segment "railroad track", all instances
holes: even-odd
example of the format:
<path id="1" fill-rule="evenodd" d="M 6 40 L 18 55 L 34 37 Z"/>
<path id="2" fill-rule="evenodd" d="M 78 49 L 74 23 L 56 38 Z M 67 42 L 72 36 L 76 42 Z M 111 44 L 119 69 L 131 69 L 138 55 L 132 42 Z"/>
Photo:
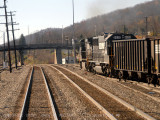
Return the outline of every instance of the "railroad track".
<path id="1" fill-rule="evenodd" d="M 160 91 L 158 89 L 154 89 L 146 86 L 142 86 L 142 85 L 135 82 L 128 81 L 126 82 L 120 81 L 120 82 L 116 79 L 112 78 L 108 78 L 107 80 L 110 80 L 117 83 L 118 84 L 119 84 L 126 88 L 135 91 L 133 92 L 137 92 L 144 95 L 145 96 L 150 98 L 158 102 L 160 102 Z M 99 75 L 98 76 L 106 79 L 106 78 L 106 77 Z"/>
<path id="2" fill-rule="evenodd" d="M 146 89 L 151 90 L 155 92 L 160 93 L 160 87 L 159 86 L 155 87 L 155 86 L 151 84 L 149 85 L 146 83 L 140 83 L 136 81 L 133 81 L 127 80 L 126 83 L 133 84 L 141 87 Z M 123 82 L 123 81 L 122 80 L 122 82 Z"/>
<path id="3" fill-rule="evenodd" d="M 128 80 L 125 82 L 129 83 L 134 84 L 138 86 L 142 87 L 146 89 L 151 90 L 155 92 L 160 93 L 160 86 L 157 85 L 156 87 L 152 84 L 148 85 L 147 83 L 134 81 Z M 77 68 L 79 67 L 79 68 L 81 67 L 76 64 L 71 65 L 73 66 L 69 65 L 66 65 L 67 68 L 68 66 L 74 68 L 72 69 Z M 110 79 L 117 82 L 117 79 L 112 78 Z M 103 75 L 99 75 L 98 73 L 98 76 L 102 76 L 105 77 Z M 122 81 L 123 83 L 123 80 Z"/>
<path id="4" fill-rule="evenodd" d="M 150 98 L 158 102 L 160 102 L 160 88 L 158 87 L 154 88 L 156 87 L 153 87 L 153 85 L 149 85 L 146 83 L 139 83 L 135 81 L 133 81 L 127 80 L 126 82 L 122 80 L 122 81 L 117 80 L 119 79 L 112 78 L 108 78 L 102 75 L 97 74 L 97 76 L 98 76 L 105 79 L 110 80 L 113 82 L 117 82 L 116 83 L 121 85 L 126 88 L 134 91 L 135 92 L 139 92 L 141 94 L 145 95 L 145 96 Z M 74 67 L 78 67 L 74 65 L 75 66 L 69 66 L 73 68 Z"/>
<path id="5" fill-rule="evenodd" d="M 122 100 L 112 94 L 100 87 L 79 76 L 76 74 L 62 67 L 58 66 L 49 66 L 51 67 L 54 69 L 55 69 L 61 73 L 64 76 L 73 84 L 84 94 L 86 94 L 89 96 L 88 99 L 93 103 L 100 109 L 101 109 L 101 111 L 111 119 L 115 118 L 116 119 L 120 120 L 129 119 L 138 119 L 138 120 L 142 119 L 155 120 L 154 118 L 140 110 Z M 102 107 L 99 107 L 97 106 L 101 106 Z M 90 96 L 91 99 L 89 99 Z M 107 114 L 104 113 L 108 112 L 107 113 Z M 111 118 L 112 117 L 114 118 Z"/>
<path id="6" fill-rule="evenodd" d="M 27 90 L 26 88 L 25 96 L 24 100 L 23 105 L 20 112 L 19 120 L 30 119 L 38 120 L 39 119 L 51 119 L 58 120 L 57 115 L 57 111 L 56 111 L 53 103 L 54 103 L 50 92 L 49 87 L 46 80 L 43 72 L 41 68 L 36 66 L 34 66 L 32 70 L 31 75 L 29 81 L 27 85 Z"/>

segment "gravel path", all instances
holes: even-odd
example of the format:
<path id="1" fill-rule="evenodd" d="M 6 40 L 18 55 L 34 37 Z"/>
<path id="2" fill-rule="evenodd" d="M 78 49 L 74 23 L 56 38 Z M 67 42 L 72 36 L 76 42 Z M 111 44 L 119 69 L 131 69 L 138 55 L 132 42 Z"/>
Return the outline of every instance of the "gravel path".
<path id="1" fill-rule="evenodd" d="M 132 90 L 125 88 L 121 85 L 108 79 L 113 79 L 111 78 L 103 78 L 88 72 L 84 70 L 79 70 L 81 69 L 77 66 L 67 65 L 63 65 L 63 67 L 65 67 L 77 73 L 83 77 L 100 86 L 108 91 L 124 100 L 129 103 L 142 110 L 148 114 L 152 116 L 157 119 L 160 119 L 160 103 L 139 93 L 135 92 Z"/>
<path id="2" fill-rule="evenodd" d="M 49 67 L 43 66 L 45 67 L 43 67 L 48 76 L 49 80 L 50 78 L 50 83 L 52 84 L 51 89 L 53 93 L 53 95 L 57 105 L 61 118 L 65 120 L 104 120 L 106 119 L 100 111 L 92 104 L 74 87 L 73 86 L 72 84 L 67 81 L 65 77 L 63 77 L 60 73 L 53 69 Z"/>
<path id="3" fill-rule="evenodd" d="M 28 73 L 30 69 L 30 67 L 28 66 L 22 66 L 24 67 L 19 67 L 18 70 L 14 69 L 13 68 L 13 72 L 11 73 L 8 71 L 4 71 L 1 73 L 0 88 L 0 120 L 9 119 L 14 116 L 16 116 L 16 114 L 14 114 L 14 110 L 16 105 L 16 102 L 21 91 L 24 83 L 28 74 Z"/>

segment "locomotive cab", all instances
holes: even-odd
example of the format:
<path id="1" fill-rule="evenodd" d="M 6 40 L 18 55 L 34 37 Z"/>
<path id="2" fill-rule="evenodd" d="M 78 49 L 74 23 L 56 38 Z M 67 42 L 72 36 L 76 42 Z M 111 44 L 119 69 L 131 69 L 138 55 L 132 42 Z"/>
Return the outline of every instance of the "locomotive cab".
<path id="1" fill-rule="evenodd" d="M 114 57 L 113 49 L 113 45 L 112 41 L 115 40 L 119 40 L 132 38 L 136 39 L 135 38 L 134 36 L 130 34 L 114 33 L 108 33 L 101 36 L 94 37 L 86 39 L 85 38 L 85 43 L 84 40 L 81 40 L 81 49 L 83 49 L 81 52 L 81 55 L 84 54 L 84 52 L 83 50 L 85 50 L 85 57 L 83 57 L 81 61 L 82 65 L 84 60 L 85 64 L 85 68 L 90 71 L 93 72 L 106 74 L 107 76 L 111 76 L 109 75 L 113 74 L 114 70 L 113 71 L 114 60 L 113 55 Z M 83 44 L 84 43 L 86 44 Z"/>

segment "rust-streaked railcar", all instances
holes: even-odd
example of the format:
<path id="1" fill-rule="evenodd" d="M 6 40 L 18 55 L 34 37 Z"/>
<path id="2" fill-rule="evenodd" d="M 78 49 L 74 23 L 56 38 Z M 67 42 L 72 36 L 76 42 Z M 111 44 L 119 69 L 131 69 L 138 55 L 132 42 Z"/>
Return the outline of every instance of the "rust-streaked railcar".
<path id="1" fill-rule="evenodd" d="M 129 79 L 127 78 L 139 80 L 147 80 L 149 84 L 152 80 L 155 84 L 156 83 L 159 81 L 160 71 L 160 44 L 159 46 L 160 39 L 152 39 L 148 38 L 146 39 L 138 39 L 120 40 L 114 40 L 113 43 L 114 62 L 114 68 L 117 75 L 120 78 Z"/>

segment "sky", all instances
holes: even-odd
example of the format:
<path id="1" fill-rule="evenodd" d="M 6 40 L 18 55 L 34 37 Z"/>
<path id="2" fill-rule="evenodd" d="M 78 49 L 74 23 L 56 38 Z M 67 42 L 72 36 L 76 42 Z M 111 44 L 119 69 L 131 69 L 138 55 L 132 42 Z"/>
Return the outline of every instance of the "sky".
<path id="1" fill-rule="evenodd" d="M 16 29 L 19 28 L 20 30 L 15 32 L 16 39 L 17 38 L 19 38 L 21 34 L 27 35 L 43 29 L 50 28 L 59 28 L 66 27 L 72 24 L 73 22 L 73 15 L 72 0 L 8 0 L 7 3 L 7 11 L 16 11 L 14 18 L 14 22 L 16 22 L 20 24 L 14 28 Z M 91 17 L 103 14 L 108 13 L 115 10 L 134 6 L 137 4 L 149 1 L 152 1 L 150 0 L 74 0 L 75 22 L 76 23 Z M 0 25 L 0 31 L 4 31 L 5 29 L 5 25 Z M 4 13 L 3 9 L 0 9 L 0 15 L 4 15 Z M 2 32 L 0 32 L 0 43 L 2 43 Z M 3 0 L 0 0 L 0 7 L 4 5 Z M 0 19 L 1 23 L 2 21 L 3 23 L 4 19 L 2 16 Z M 12 37 L 9 38 L 12 39 Z"/>

